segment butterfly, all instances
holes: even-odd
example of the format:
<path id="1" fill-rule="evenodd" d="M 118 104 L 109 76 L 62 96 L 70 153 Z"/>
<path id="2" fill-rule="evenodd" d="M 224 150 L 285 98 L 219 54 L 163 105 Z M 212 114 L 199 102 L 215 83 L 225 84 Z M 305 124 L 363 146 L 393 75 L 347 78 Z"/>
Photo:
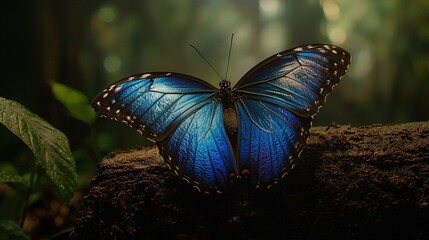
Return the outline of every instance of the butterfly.
<path id="1" fill-rule="evenodd" d="M 198 78 L 178 73 L 166 72 L 153 72 L 134 75 L 112 84 L 97 95 L 91 105 L 98 115 L 125 123 L 156 143 L 161 155 L 172 170 L 199 190 L 207 192 L 220 192 L 237 178 L 245 178 L 256 187 L 268 187 L 277 182 L 293 168 L 306 143 L 313 117 L 324 103 L 326 97 L 346 72 L 352 57 L 345 49 L 332 45 L 315 44 L 297 47 L 276 54 L 259 63 L 249 71 L 232 88 L 230 82 L 225 79 L 220 82 L 218 88 Z"/>

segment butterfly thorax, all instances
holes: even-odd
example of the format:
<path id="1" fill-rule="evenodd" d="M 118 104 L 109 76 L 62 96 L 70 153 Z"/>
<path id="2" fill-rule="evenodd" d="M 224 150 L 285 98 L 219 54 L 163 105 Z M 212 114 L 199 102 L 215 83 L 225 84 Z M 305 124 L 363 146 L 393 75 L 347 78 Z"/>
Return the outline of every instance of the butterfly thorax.
<path id="1" fill-rule="evenodd" d="M 219 93 L 222 103 L 224 109 L 226 109 L 233 108 L 232 93 L 231 84 L 230 82 L 226 80 L 222 80 L 219 84 L 220 89 Z"/>
<path id="2" fill-rule="evenodd" d="M 220 96 L 223 108 L 223 120 L 226 132 L 231 139 L 229 140 L 235 140 L 235 137 L 233 137 L 237 131 L 237 120 L 233 98 L 231 86 L 230 82 L 226 80 L 222 80 L 219 84 L 220 88 L 219 94 Z"/>

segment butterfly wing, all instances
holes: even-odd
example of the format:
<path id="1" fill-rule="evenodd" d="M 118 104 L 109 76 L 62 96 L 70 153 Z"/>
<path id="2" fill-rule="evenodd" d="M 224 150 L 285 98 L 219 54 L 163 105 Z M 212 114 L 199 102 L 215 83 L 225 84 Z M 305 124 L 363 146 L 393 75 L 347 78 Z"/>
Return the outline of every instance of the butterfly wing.
<path id="1" fill-rule="evenodd" d="M 228 174 L 234 171 L 232 150 L 227 138 L 222 121 L 222 108 L 218 101 L 218 90 L 211 85 L 199 79 L 186 75 L 174 73 L 148 73 L 130 77 L 113 84 L 100 93 L 91 103 L 98 115 L 123 122 L 143 133 L 147 134 L 150 139 L 157 141 L 161 153 L 168 164 L 180 175 L 202 188 L 215 188 L 226 183 Z"/>
<path id="2" fill-rule="evenodd" d="M 325 101 L 326 97 L 344 74 L 349 66 L 351 57 L 349 53 L 338 47 L 330 45 L 308 45 L 285 51 L 271 57 L 252 68 L 234 87 L 233 92 L 236 97 L 235 105 L 238 121 L 238 158 L 241 171 L 248 170 L 253 182 L 261 184 L 269 184 L 276 181 L 280 176 L 285 174 L 293 164 L 296 157 L 302 150 L 307 138 L 312 118 Z"/>
<path id="3" fill-rule="evenodd" d="M 213 99 L 208 103 L 185 119 L 173 132 L 165 141 L 158 143 L 161 153 L 166 161 L 172 166 L 176 172 L 186 180 L 192 183 L 196 188 L 208 191 L 216 190 L 219 191 L 228 183 L 229 175 L 236 175 L 232 149 L 224 128 L 222 117 L 222 107 L 218 99 Z"/>
<path id="4" fill-rule="evenodd" d="M 237 116 L 239 122 L 238 129 L 238 154 L 240 170 L 241 173 L 248 172 L 252 182 L 257 185 L 266 185 L 275 182 L 286 172 L 293 162 L 296 155 L 304 146 L 310 126 L 311 120 L 292 113 L 284 108 L 272 103 L 248 99 L 236 102 Z"/>
<path id="5" fill-rule="evenodd" d="M 123 122 L 142 133 L 147 134 L 149 138 L 156 141 L 160 141 L 166 138 L 177 125 L 193 112 L 196 111 L 208 102 L 215 97 L 217 90 L 209 84 L 201 80 L 186 75 L 167 73 L 149 73 L 132 76 L 113 84 L 101 92 L 92 102 L 92 106 L 98 115 Z"/>

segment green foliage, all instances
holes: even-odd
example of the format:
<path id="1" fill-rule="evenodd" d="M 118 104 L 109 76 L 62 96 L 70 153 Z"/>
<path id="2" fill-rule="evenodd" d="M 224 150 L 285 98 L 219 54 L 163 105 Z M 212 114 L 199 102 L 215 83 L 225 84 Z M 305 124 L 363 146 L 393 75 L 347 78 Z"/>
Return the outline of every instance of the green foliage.
<path id="1" fill-rule="evenodd" d="M 1 219 L 0 220 L 0 239 L 5 240 L 23 240 L 30 239 L 25 234 L 20 226 L 14 222 L 9 220 Z"/>
<path id="2" fill-rule="evenodd" d="M 65 106 L 69 112 L 71 116 L 88 124 L 93 124 L 97 116 L 90 106 L 88 98 L 81 92 L 77 90 L 63 84 L 56 82 L 51 82 L 50 85 L 55 98 Z"/>
<path id="3" fill-rule="evenodd" d="M 68 141 L 64 134 L 17 102 L 0 97 L 0 122 L 4 124 L 7 128 L 21 139 L 32 151 L 36 159 L 36 164 L 41 167 L 59 192 L 64 200 L 69 201 L 73 195 L 77 184 L 77 174 L 75 168 L 75 163 L 70 150 Z M 22 180 L 17 175 L 4 173 L 3 179 L 9 179 Z"/>
<path id="4" fill-rule="evenodd" d="M 15 172 L 12 172 L 4 169 L 0 169 L 0 183 L 4 183 L 2 182 L 9 183 L 17 183 L 25 185 L 27 185 L 27 184 L 21 176 Z"/>

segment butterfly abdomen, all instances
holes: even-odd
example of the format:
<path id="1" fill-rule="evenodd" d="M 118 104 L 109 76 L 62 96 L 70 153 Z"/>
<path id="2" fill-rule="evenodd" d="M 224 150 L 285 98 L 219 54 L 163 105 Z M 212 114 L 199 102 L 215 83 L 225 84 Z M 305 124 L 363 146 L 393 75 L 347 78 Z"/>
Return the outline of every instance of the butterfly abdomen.
<path id="1" fill-rule="evenodd" d="M 238 126 L 237 117 L 234 109 L 233 108 L 223 109 L 223 121 L 225 128 L 226 131 L 228 135 L 235 135 L 237 131 Z"/>
<path id="2" fill-rule="evenodd" d="M 219 84 L 220 87 L 219 92 L 219 96 L 222 103 L 222 109 L 223 109 L 222 113 L 223 121 L 226 132 L 229 136 L 230 140 L 234 140 L 236 139 L 231 139 L 236 134 L 238 126 L 237 118 L 234 105 L 234 101 L 230 82 L 226 80 L 222 80 Z"/>

